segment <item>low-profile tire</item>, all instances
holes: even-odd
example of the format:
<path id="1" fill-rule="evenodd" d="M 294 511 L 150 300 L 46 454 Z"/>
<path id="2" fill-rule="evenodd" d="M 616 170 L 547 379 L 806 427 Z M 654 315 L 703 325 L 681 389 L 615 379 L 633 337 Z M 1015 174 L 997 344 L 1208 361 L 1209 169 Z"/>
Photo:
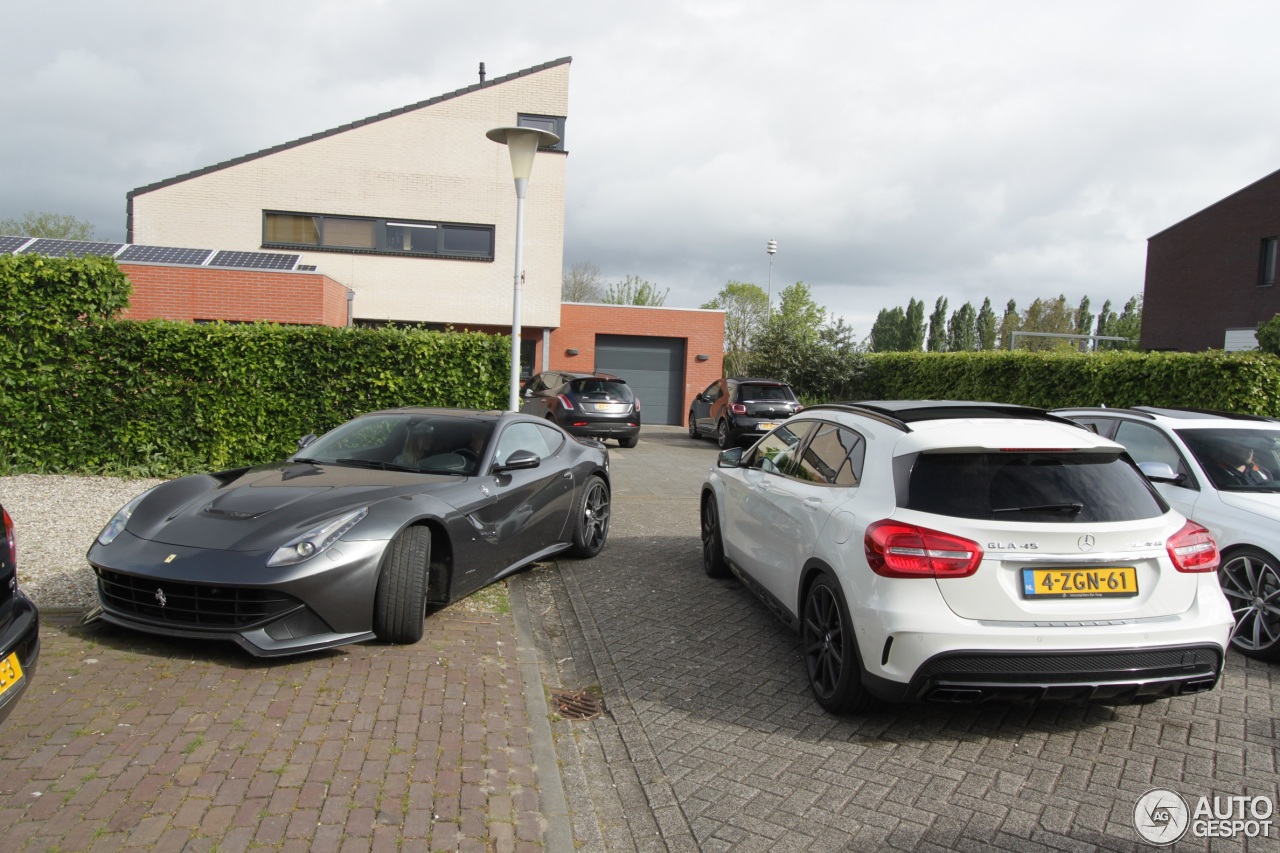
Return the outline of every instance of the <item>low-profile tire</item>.
<path id="1" fill-rule="evenodd" d="M 618 439 L 619 446 L 623 448 L 634 448 L 638 442 L 638 437 L 633 436 L 631 437 L 624 437 Z"/>
<path id="2" fill-rule="evenodd" d="M 375 594 L 373 625 L 374 634 L 380 641 L 399 644 L 412 644 L 420 640 L 424 633 L 430 558 L 431 534 L 425 526 L 415 526 L 402 531 L 389 545 L 383 558 Z"/>
<path id="3" fill-rule="evenodd" d="M 862 671 L 851 621 L 843 593 L 838 584 L 830 575 L 822 574 L 813 581 L 805 595 L 801 626 L 802 650 L 808 679 L 815 699 L 826 710 L 834 714 L 849 714 L 866 710 L 874 702 L 862 683 Z"/>
<path id="4" fill-rule="evenodd" d="M 691 409 L 688 416 L 688 434 L 690 438 L 696 440 L 700 438 L 699 431 L 698 433 L 694 413 Z"/>
<path id="5" fill-rule="evenodd" d="M 1236 624 L 1231 643 L 1236 650 L 1247 656 L 1266 661 L 1280 660 L 1280 561 L 1260 549 L 1246 546 L 1232 551 L 1219 568 L 1219 582 L 1230 605 Z"/>
<path id="6" fill-rule="evenodd" d="M 727 422 L 722 420 L 717 423 L 716 432 L 716 438 L 718 446 L 722 450 L 730 449 L 733 445 L 733 441 L 730 436 Z"/>
<path id="7" fill-rule="evenodd" d="M 711 495 L 707 495 L 702 502 L 701 521 L 702 562 L 705 574 L 712 578 L 724 578 L 731 574 L 725 559 L 716 499 Z"/>
<path id="8" fill-rule="evenodd" d="M 607 540 L 610 518 L 610 497 L 609 488 L 601 477 L 592 474 L 587 480 L 576 504 L 571 555 L 582 558 L 595 557 L 603 548 Z"/>

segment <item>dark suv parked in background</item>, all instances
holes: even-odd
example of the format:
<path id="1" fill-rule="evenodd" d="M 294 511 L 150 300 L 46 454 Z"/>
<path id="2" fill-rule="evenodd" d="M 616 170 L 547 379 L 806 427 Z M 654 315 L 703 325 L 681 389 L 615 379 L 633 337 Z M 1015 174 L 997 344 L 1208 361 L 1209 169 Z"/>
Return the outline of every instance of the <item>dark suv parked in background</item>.
<path id="1" fill-rule="evenodd" d="M 789 385 L 777 380 L 762 378 L 735 378 L 721 378 L 710 385 L 693 400 L 689 413 L 689 435 L 693 438 L 714 435 L 721 449 L 754 441 L 771 430 L 780 422 L 803 409 Z"/>
<path id="2" fill-rule="evenodd" d="M 640 401 L 623 378 L 607 373 L 586 374 L 557 371 L 548 371 L 532 375 L 521 392 L 521 412 L 551 420 L 572 435 L 600 439 L 614 438 L 622 448 L 631 448 L 637 444 L 641 426 Z"/>

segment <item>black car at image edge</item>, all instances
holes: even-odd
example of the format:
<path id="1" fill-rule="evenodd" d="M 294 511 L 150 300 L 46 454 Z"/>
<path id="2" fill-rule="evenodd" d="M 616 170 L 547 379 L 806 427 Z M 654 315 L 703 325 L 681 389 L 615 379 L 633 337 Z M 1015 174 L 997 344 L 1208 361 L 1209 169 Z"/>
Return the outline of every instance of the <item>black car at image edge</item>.
<path id="1" fill-rule="evenodd" d="M 8 716 L 26 690 L 35 672 L 39 651 L 39 616 L 37 607 L 18 587 L 15 536 L 13 522 L 7 511 L 0 507 L 3 524 L 3 539 L 0 543 L 0 723 Z"/>

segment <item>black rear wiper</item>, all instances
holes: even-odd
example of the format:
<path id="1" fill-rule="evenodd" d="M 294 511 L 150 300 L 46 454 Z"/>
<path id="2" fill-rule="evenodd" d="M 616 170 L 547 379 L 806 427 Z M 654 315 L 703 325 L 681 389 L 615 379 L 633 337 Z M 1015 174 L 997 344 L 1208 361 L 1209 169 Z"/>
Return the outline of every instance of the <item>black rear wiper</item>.
<path id="1" fill-rule="evenodd" d="M 1010 507 L 993 508 L 992 513 L 1029 512 L 1061 513 L 1075 516 L 1082 512 L 1084 505 L 1078 502 L 1066 503 Z"/>
<path id="2" fill-rule="evenodd" d="M 294 456 L 289 461 L 294 463 L 309 464 L 323 464 L 320 460 L 312 458 L 300 457 Z"/>

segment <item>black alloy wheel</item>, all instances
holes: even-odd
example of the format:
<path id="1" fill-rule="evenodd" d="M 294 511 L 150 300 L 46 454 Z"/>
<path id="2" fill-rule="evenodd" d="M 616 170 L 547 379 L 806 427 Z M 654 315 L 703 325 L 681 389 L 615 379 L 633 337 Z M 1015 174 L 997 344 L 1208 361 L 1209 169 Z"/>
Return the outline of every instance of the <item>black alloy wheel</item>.
<path id="1" fill-rule="evenodd" d="M 1219 582 L 1229 603 L 1236 622 L 1231 643 L 1242 654 L 1262 660 L 1272 661 L 1280 659 L 1280 572 L 1276 559 L 1260 549 L 1246 547 L 1232 552 L 1219 569 Z"/>
<path id="2" fill-rule="evenodd" d="M 696 425 L 694 411 L 691 409 L 688 416 L 688 433 L 690 438 L 695 440 L 699 438 L 699 434 Z"/>
<path id="3" fill-rule="evenodd" d="M 724 578 L 730 574 L 724 555 L 719 523 L 717 502 L 714 496 L 708 495 L 702 502 L 701 523 L 702 561 L 705 574 L 713 578 Z"/>
<path id="4" fill-rule="evenodd" d="M 853 628 L 840 587 L 829 575 L 823 574 L 814 580 L 805 597 L 801 628 L 803 653 L 809 682 L 815 698 L 824 709 L 836 715 L 864 711 L 872 701 L 861 682 L 862 670 L 853 634 Z"/>
<path id="5" fill-rule="evenodd" d="M 610 497 L 609 490 L 603 479 L 593 474 L 587 481 L 577 506 L 573 534 L 573 545 L 571 552 L 575 557 L 588 558 L 596 556 L 603 548 L 607 540 L 610 518 Z"/>

